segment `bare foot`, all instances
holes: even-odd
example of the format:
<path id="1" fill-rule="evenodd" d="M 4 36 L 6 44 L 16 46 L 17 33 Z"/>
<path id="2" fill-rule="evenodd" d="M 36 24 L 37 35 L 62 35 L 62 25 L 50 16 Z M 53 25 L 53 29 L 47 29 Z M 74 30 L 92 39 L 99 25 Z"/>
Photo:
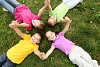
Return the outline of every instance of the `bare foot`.
<path id="1" fill-rule="evenodd" d="M 98 66 L 99 67 L 100 67 L 100 65 Z"/>
<path id="2" fill-rule="evenodd" d="M 8 12 L 8 10 L 7 10 L 4 8 L 3 7 L 3 11 Z"/>

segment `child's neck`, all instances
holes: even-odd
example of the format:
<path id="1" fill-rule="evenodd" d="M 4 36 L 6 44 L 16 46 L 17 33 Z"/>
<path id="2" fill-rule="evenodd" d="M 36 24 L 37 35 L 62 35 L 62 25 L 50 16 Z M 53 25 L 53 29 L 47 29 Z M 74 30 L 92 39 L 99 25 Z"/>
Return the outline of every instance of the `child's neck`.
<path id="1" fill-rule="evenodd" d="M 55 36 L 55 40 L 52 41 L 55 41 L 57 37 L 58 36 Z"/>

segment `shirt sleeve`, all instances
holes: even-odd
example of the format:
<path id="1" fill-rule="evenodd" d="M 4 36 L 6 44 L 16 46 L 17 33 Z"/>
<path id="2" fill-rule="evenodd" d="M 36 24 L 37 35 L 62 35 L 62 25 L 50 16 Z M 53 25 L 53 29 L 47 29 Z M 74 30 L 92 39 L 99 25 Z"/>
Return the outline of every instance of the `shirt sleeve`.
<path id="1" fill-rule="evenodd" d="M 37 15 L 36 14 L 36 19 L 39 20 L 41 19 L 41 17 Z"/>
<path id="2" fill-rule="evenodd" d="M 25 33 L 23 39 L 30 39 L 32 37 L 30 35 L 26 34 Z"/>
<path id="3" fill-rule="evenodd" d="M 64 36 L 65 35 L 61 32 L 57 34 L 60 36 Z"/>
<path id="4" fill-rule="evenodd" d="M 49 15 L 50 17 L 53 16 L 53 11 L 49 12 Z"/>
<path id="5" fill-rule="evenodd" d="M 29 27 L 27 27 L 27 30 L 32 30 L 32 25 L 33 24 L 29 23 Z"/>
<path id="6" fill-rule="evenodd" d="M 34 45 L 34 50 L 32 51 L 37 50 L 38 50 L 39 46 L 38 45 Z"/>
<path id="7" fill-rule="evenodd" d="M 52 43 L 52 47 L 53 45 L 55 49 L 56 48 L 56 44 L 54 43 Z"/>

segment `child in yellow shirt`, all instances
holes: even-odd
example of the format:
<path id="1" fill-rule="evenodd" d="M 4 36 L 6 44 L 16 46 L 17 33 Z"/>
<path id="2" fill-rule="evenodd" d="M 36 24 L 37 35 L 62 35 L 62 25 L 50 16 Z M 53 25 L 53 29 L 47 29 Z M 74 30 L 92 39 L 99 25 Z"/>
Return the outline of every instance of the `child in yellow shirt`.
<path id="1" fill-rule="evenodd" d="M 38 51 L 39 46 L 36 44 L 39 44 L 41 37 L 39 33 L 35 33 L 32 37 L 30 35 L 22 33 L 19 28 L 18 28 L 14 26 L 12 27 L 10 27 L 14 29 L 17 34 L 23 38 L 23 39 L 19 41 L 19 43 L 12 47 L 7 51 L 7 53 L 2 54 L 0 57 L 0 65 L 3 67 L 13 67 L 17 64 L 20 64 L 27 56 L 33 52 L 35 53 L 33 54 L 35 54 L 41 58 L 41 54 L 39 50 Z"/>

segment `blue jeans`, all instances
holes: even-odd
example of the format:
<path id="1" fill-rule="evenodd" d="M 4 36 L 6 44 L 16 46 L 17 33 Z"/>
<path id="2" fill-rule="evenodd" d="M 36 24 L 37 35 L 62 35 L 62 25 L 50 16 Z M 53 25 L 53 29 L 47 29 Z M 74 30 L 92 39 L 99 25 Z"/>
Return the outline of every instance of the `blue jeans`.
<path id="1" fill-rule="evenodd" d="M 14 9 L 21 4 L 17 1 L 15 0 L 0 0 L 0 6 L 1 6 L 8 10 L 8 13 L 9 11 L 12 15 L 14 13 Z"/>
<path id="2" fill-rule="evenodd" d="M 0 57 L 0 67 L 15 67 L 16 64 L 9 60 L 7 57 L 6 53 L 3 53 Z"/>

